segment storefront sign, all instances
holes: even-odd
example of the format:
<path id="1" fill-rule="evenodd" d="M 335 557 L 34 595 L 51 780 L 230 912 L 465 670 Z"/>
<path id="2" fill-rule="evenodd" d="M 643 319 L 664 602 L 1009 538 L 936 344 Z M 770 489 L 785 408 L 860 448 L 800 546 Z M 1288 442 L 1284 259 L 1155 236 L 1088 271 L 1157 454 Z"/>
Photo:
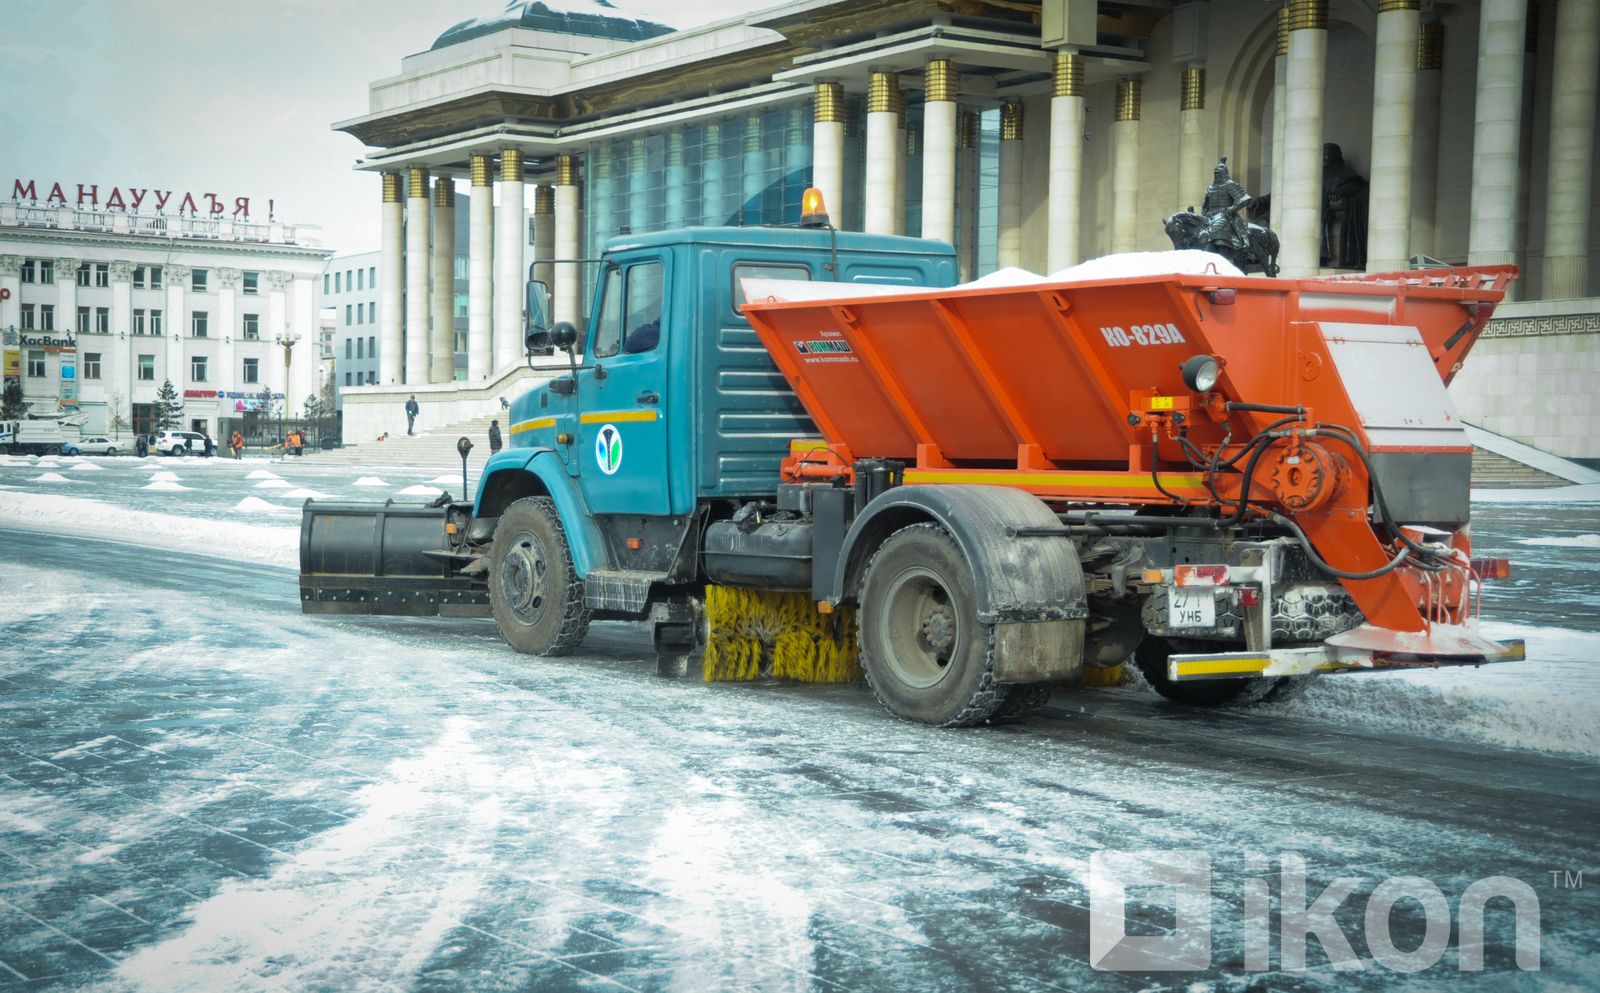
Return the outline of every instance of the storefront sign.
<path id="1" fill-rule="evenodd" d="M 218 391 L 210 390 L 186 389 L 182 395 L 186 398 L 213 398 L 218 396 Z"/>
<path id="2" fill-rule="evenodd" d="M 46 205 L 88 207 L 121 210 L 137 210 L 147 204 L 158 212 L 166 211 L 170 203 L 178 214 L 203 214 L 215 218 L 228 213 L 227 197 L 212 193 L 195 194 L 187 191 L 174 202 L 175 193 L 171 190 L 110 186 L 102 199 L 101 188 L 98 184 L 67 183 L 65 188 L 59 180 L 42 187 L 39 181 L 13 178 L 12 200 L 29 200 L 36 203 L 42 199 Z M 250 197 L 233 197 L 231 218 L 248 221 L 250 215 Z M 66 190 L 75 187 L 75 198 L 70 198 Z M 272 211 L 273 201 L 269 199 L 269 215 Z M 45 191 L 44 197 L 39 196 L 41 188 Z"/>
<path id="3" fill-rule="evenodd" d="M 21 379 L 21 350 L 14 348 L 8 348 L 4 350 L 3 378 L 8 379 Z"/>

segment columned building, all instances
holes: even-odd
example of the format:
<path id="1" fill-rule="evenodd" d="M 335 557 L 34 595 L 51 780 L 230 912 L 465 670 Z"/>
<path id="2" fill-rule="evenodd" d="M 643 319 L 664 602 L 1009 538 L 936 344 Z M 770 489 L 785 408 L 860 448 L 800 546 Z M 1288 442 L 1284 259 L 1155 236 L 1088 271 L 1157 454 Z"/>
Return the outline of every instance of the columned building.
<path id="1" fill-rule="evenodd" d="M 60 409 L 84 415 L 84 433 L 127 435 L 154 430 L 157 393 L 169 378 L 184 406 L 180 426 L 222 439 L 268 405 L 277 410 L 287 401 L 291 420 L 314 390 L 321 349 L 319 337 L 320 277 L 330 250 L 320 247 L 320 228 L 250 220 L 247 212 L 164 212 L 127 205 L 121 188 L 80 185 L 75 198 L 57 185 L 14 179 L 11 199 L 0 201 L 0 325 L 7 379 L 17 378 L 35 413 Z M 296 341 L 286 350 L 279 340 Z"/>
<path id="2" fill-rule="evenodd" d="M 402 58 L 399 73 L 371 84 L 369 113 L 335 125 L 363 142 L 383 227 L 380 382 L 407 389 L 444 380 L 426 284 L 457 183 L 476 194 L 465 235 L 469 274 L 465 388 L 496 393 L 521 365 L 521 283 L 530 274 L 548 283 L 555 319 L 581 320 L 593 282 L 592 259 L 609 238 L 682 225 L 793 223 L 804 187 L 819 185 L 838 227 L 951 240 L 969 277 L 1011 264 L 1046 273 L 1112 251 L 1167 249 L 1163 218 L 1201 201 L 1221 157 L 1281 238 L 1284 274 L 1404 268 L 1420 257 L 1455 264 L 1518 263 L 1523 277 L 1453 388 L 1464 416 L 1480 425 L 1564 456 L 1600 460 L 1600 413 L 1575 372 L 1600 361 L 1600 199 L 1594 177 L 1600 0 L 1322 0 L 1119 3 L 1090 0 L 805 0 L 683 31 L 628 17 L 626 2 L 568 14 L 528 1 L 446 30 L 428 51 Z M 527 227 L 533 242 L 507 236 L 507 226 Z"/>

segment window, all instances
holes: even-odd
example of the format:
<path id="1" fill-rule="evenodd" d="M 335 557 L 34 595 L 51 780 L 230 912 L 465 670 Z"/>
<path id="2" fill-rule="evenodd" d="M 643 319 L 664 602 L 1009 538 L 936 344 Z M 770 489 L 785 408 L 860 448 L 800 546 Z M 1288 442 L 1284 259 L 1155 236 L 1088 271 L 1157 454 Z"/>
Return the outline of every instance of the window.
<path id="1" fill-rule="evenodd" d="M 77 269 L 75 275 L 77 285 L 81 287 L 90 287 L 91 271 L 89 265 L 80 265 Z"/>
<path id="2" fill-rule="evenodd" d="M 144 335 L 146 332 L 146 311 L 141 308 L 137 308 L 132 311 L 132 333 L 135 335 Z"/>
<path id="3" fill-rule="evenodd" d="M 356 289 L 360 290 L 365 288 L 365 270 L 356 269 L 357 285 Z"/>
<path id="4" fill-rule="evenodd" d="M 371 385 L 376 385 L 376 373 L 370 370 L 367 374 L 366 384 Z"/>
<path id="5" fill-rule="evenodd" d="M 596 336 L 591 354 L 597 358 L 613 356 L 621 352 L 633 354 L 653 351 L 659 342 L 664 282 L 664 268 L 659 261 L 639 263 L 622 268 L 610 268 L 606 273 L 600 314 L 596 322 Z"/>
<path id="6" fill-rule="evenodd" d="M 77 307 L 76 322 L 76 329 L 79 334 L 86 334 L 90 333 L 91 323 L 91 308 L 84 306 Z"/>
<path id="7" fill-rule="evenodd" d="M 101 353 L 84 352 L 83 356 L 82 377 L 86 380 L 99 380 L 101 376 Z"/>
<path id="8" fill-rule="evenodd" d="M 191 270 L 191 292 L 206 292 L 208 288 L 208 269 L 196 268 Z"/>
<path id="9" fill-rule="evenodd" d="M 742 278 L 751 277 L 784 280 L 809 281 L 812 277 L 809 268 L 803 265 L 746 262 L 734 264 L 732 272 L 732 295 L 733 309 L 737 314 L 746 300 L 742 284 Z"/>
<path id="10" fill-rule="evenodd" d="M 344 322 L 348 327 L 352 322 L 352 312 L 353 308 L 351 304 L 346 304 L 344 309 L 345 311 L 345 318 Z"/>
<path id="11" fill-rule="evenodd" d="M 109 263 L 96 263 L 94 266 L 94 286 L 101 288 L 105 288 L 110 286 L 110 268 Z"/>
<path id="12" fill-rule="evenodd" d="M 259 314 L 251 313 L 244 313 L 242 322 L 243 334 L 243 340 L 260 340 L 260 321 Z"/>
<path id="13" fill-rule="evenodd" d="M 208 359 L 206 356 L 192 356 L 191 361 L 190 378 L 192 382 L 202 383 L 207 381 Z"/>
<path id="14" fill-rule="evenodd" d="M 325 272 L 324 277 L 324 294 L 327 295 L 331 293 L 331 275 Z"/>
<path id="15" fill-rule="evenodd" d="M 193 311 L 191 321 L 191 330 L 194 337 L 208 337 L 208 312 L 202 311 Z"/>
<path id="16" fill-rule="evenodd" d="M 41 350 L 27 350 L 27 375 L 31 378 L 42 378 L 46 376 L 46 365 L 45 352 Z"/>
<path id="17" fill-rule="evenodd" d="M 23 283 L 35 283 L 37 280 L 37 262 L 33 259 L 24 259 L 22 263 L 20 274 L 20 281 Z"/>
<path id="18" fill-rule="evenodd" d="M 163 334 L 163 312 L 159 309 L 150 309 L 150 334 L 155 335 L 159 335 Z"/>
<path id="19" fill-rule="evenodd" d="M 362 347 L 363 341 L 357 337 L 356 342 L 356 358 L 365 358 Z"/>
<path id="20" fill-rule="evenodd" d="M 24 330 L 32 330 L 36 328 L 36 317 L 35 319 L 36 307 L 32 304 L 23 304 L 21 307 L 21 328 Z"/>
<path id="21" fill-rule="evenodd" d="M 352 386 L 352 374 L 348 371 L 344 373 L 344 386 Z"/>
<path id="22" fill-rule="evenodd" d="M 251 271 L 245 271 L 242 275 L 242 292 L 247 295 L 257 295 L 259 292 L 259 272 Z"/>
<path id="23" fill-rule="evenodd" d="M 248 384 L 255 384 L 259 383 L 259 364 L 260 360 L 257 358 L 245 358 L 243 361 L 242 382 Z"/>
<path id="24" fill-rule="evenodd" d="M 151 354 L 140 354 L 138 357 L 138 379 L 141 381 L 153 381 L 155 373 L 154 364 L 155 355 Z"/>
<path id="25" fill-rule="evenodd" d="M 334 292 L 338 293 L 342 292 L 342 288 L 341 273 L 336 272 L 334 275 Z"/>
<path id="26" fill-rule="evenodd" d="M 41 259 L 39 262 L 39 282 L 43 284 L 54 284 L 55 280 L 54 265 L 54 261 L 49 259 Z"/>
<path id="27" fill-rule="evenodd" d="M 376 341 L 376 336 L 369 336 L 367 340 L 368 348 L 368 357 L 377 358 Z"/>
<path id="28" fill-rule="evenodd" d="M 347 361 L 352 358 L 352 343 L 353 339 L 348 338 L 345 340 L 344 357 Z"/>
<path id="29" fill-rule="evenodd" d="M 95 333 L 100 334 L 109 334 L 110 330 L 110 308 L 104 307 L 95 308 Z"/>
<path id="30" fill-rule="evenodd" d="M 152 289 L 161 289 L 163 285 L 162 279 L 163 277 L 163 269 L 159 267 L 151 267 L 149 275 L 150 275 L 149 287 Z"/>
<path id="31" fill-rule="evenodd" d="M 55 330 L 55 324 L 54 317 L 55 309 L 54 305 L 48 304 L 40 304 L 40 329 L 44 331 L 51 331 Z"/>
<path id="32" fill-rule="evenodd" d="M 132 272 L 132 287 L 135 289 L 141 289 L 146 288 L 148 273 L 147 267 L 143 266 L 135 266 Z"/>
<path id="33" fill-rule="evenodd" d="M 376 273 L 376 266 L 369 267 L 369 278 L 368 283 L 371 288 L 376 288 L 377 284 Z"/>

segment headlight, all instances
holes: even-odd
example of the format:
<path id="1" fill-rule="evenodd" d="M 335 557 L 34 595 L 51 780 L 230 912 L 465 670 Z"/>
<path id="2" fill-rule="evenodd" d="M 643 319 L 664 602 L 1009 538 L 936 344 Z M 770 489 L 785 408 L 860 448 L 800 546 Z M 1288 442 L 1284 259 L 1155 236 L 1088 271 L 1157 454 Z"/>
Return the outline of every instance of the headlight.
<path id="1" fill-rule="evenodd" d="M 1181 367 L 1181 374 L 1184 382 L 1191 390 L 1201 393 L 1209 392 L 1213 389 L 1220 374 L 1220 365 L 1217 359 L 1210 355 L 1195 355 L 1186 360 Z"/>

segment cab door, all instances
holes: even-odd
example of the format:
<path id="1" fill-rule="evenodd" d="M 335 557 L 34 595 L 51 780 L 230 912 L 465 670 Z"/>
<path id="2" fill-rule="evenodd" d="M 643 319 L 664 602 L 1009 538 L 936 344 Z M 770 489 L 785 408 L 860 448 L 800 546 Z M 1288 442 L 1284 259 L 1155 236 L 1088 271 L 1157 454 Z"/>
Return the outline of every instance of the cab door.
<path id="1" fill-rule="evenodd" d="M 670 513 L 668 433 L 666 429 L 664 396 L 668 343 L 666 288 L 670 285 L 670 255 L 647 251 L 618 257 L 602 272 L 598 312 L 585 369 L 578 382 L 579 432 L 574 461 L 578 466 L 582 489 L 592 513 L 666 515 Z"/>

